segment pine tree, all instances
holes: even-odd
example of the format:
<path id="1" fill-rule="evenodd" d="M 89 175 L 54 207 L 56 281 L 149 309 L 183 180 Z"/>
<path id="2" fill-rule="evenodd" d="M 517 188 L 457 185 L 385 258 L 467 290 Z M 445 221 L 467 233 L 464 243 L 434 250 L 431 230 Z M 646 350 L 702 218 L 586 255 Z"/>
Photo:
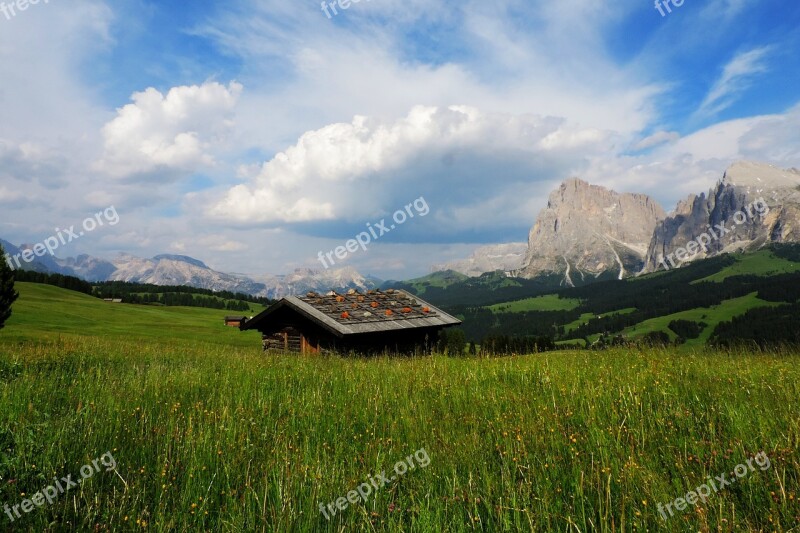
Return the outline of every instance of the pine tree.
<path id="1" fill-rule="evenodd" d="M 13 270 L 7 263 L 5 259 L 5 252 L 0 244 L 0 330 L 4 327 L 6 321 L 11 315 L 11 306 L 18 297 L 18 293 L 14 289 L 14 274 Z"/>

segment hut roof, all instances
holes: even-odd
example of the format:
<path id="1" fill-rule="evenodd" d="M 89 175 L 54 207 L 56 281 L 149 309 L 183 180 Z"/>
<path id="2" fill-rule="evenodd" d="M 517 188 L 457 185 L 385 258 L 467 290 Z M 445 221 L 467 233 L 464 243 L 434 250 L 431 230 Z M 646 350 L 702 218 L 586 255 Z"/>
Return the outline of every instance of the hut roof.
<path id="1" fill-rule="evenodd" d="M 259 324 L 266 320 L 277 311 L 287 306 L 319 324 L 339 336 L 428 327 L 441 327 L 461 324 L 461 321 L 424 301 L 404 291 L 389 289 L 385 291 L 373 290 L 363 293 L 353 290 L 340 294 L 332 291 L 324 295 L 310 292 L 303 296 L 290 296 L 282 299 L 243 325 L 241 330 L 258 329 Z"/>

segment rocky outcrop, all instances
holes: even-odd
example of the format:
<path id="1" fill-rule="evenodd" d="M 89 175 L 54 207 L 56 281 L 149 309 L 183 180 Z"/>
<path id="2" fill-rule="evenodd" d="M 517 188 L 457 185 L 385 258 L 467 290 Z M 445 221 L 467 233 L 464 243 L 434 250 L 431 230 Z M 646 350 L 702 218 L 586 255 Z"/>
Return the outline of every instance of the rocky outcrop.
<path id="1" fill-rule="evenodd" d="M 75 258 L 69 257 L 63 260 L 57 260 L 58 264 L 67 269 L 71 269 L 71 275 L 84 279 L 91 282 L 105 281 L 109 279 L 116 270 L 116 266 L 111 262 L 84 254 Z"/>
<path id="2" fill-rule="evenodd" d="M 574 285 L 606 274 L 620 279 L 640 271 L 656 225 L 665 217 L 665 212 L 655 200 L 644 194 L 618 193 L 600 186 L 591 185 L 579 179 L 569 179 L 550 195 L 546 208 L 541 211 L 529 235 L 528 249 L 523 268 L 514 274 L 529 278 L 555 273 L 563 275 L 565 285 Z"/>
<path id="3" fill-rule="evenodd" d="M 779 169 L 771 165 L 751 162 L 738 162 L 730 167 L 709 194 L 692 195 L 678 204 L 675 211 L 656 226 L 648 249 L 643 272 L 672 268 L 693 261 L 729 252 L 754 250 L 770 242 L 800 242 L 800 171 Z"/>
<path id="4" fill-rule="evenodd" d="M 431 268 L 434 272 L 451 270 L 472 277 L 477 277 L 486 272 L 519 270 L 522 266 L 527 252 L 527 242 L 488 245 L 479 247 L 466 259 L 435 265 Z"/>

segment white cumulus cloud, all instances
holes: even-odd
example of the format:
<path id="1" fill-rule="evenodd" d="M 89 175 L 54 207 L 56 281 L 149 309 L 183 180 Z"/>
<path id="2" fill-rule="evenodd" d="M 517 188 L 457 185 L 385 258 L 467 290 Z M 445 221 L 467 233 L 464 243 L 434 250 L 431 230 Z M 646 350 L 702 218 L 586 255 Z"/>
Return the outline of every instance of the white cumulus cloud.
<path id="1" fill-rule="evenodd" d="M 207 82 L 201 85 L 173 87 L 166 95 L 151 87 L 132 96 L 133 102 L 117 110 L 117 116 L 103 127 L 104 154 L 101 160 L 96 163 L 95 168 L 116 178 L 149 175 L 157 172 L 161 175 L 177 172 L 191 172 L 214 164 L 214 148 L 224 142 L 233 125 L 233 112 L 243 86 L 233 81 L 227 87 L 217 82 Z"/>
<path id="2" fill-rule="evenodd" d="M 519 185 L 561 178 L 582 165 L 586 157 L 603 153 L 616 144 L 617 136 L 605 131 L 575 126 L 562 119 L 532 115 L 510 115 L 484 112 L 469 106 L 415 106 L 406 116 L 394 121 L 357 116 L 349 123 L 336 123 L 303 134 L 297 142 L 255 170 L 242 170 L 248 181 L 229 189 L 223 199 L 210 207 L 211 215 L 234 222 L 289 223 L 337 219 L 360 220 L 396 207 L 396 202 L 410 200 L 421 195 L 435 199 L 441 214 L 456 215 L 456 210 L 473 214 L 471 207 L 485 209 L 485 199 L 503 195 L 504 191 Z M 513 215 L 500 204 L 497 211 L 483 214 L 483 222 Z"/>

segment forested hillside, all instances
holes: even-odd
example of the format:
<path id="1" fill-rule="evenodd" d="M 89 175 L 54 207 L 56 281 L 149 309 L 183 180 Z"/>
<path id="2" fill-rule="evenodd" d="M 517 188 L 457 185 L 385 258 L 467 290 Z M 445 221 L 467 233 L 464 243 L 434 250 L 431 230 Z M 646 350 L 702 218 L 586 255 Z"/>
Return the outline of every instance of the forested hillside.
<path id="1" fill-rule="evenodd" d="M 671 341 L 696 343 L 708 340 L 717 344 L 750 341 L 760 344 L 797 341 L 792 331 L 800 328 L 800 315 L 791 311 L 800 298 L 800 244 L 778 244 L 752 254 L 723 255 L 691 264 L 683 268 L 624 280 L 613 280 L 550 291 L 548 298 L 537 298 L 538 302 L 552 302 L 549 308 L 539 303 L 536 310 L 525 310 L 523 299 L 539 293 L 536 286 L 522 284 L 506 287 L 506 292 L 517 296 L 491 308 L 484 302 L 491 301 L 485 286 L 477 285 L 475 303 L 467 303 L 470 287 L 462 283 L 426 294 L 427 299 L 464 320 L 463 328 L 468 340 L 478 342 L 489 336 L 533 337 L 548 336 L 561 341 L 578 339 L 595 340 L 601 335 L 637 336 L 658 331 Z M 566 299 L 581 302 L 577 306 L 555 305 Z M 681 314 L 697 310 L 698 320 L 688 319 Z M 514 313 L 510 309 L 524 309 Z"/>

